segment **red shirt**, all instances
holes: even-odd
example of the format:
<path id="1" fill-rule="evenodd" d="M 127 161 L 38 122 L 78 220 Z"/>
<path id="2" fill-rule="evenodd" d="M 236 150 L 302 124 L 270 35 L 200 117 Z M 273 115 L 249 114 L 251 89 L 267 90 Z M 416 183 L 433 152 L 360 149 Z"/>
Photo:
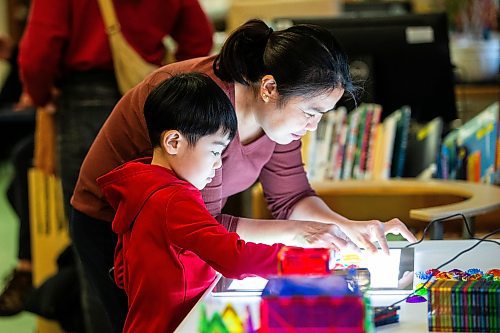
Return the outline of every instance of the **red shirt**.
<path id="1" fill-rule="evenodd" d="M 152 148 L 147 133 L 143 108 L 146 97 L 154 87 L 175 73 L 186 72 L 202 72 L 210 76 L 226 93 L 234 106 L 234 84 L 221 81 L 214 74 L 212 68 L 214 57 L 207 57 L 178 62 L 160 68 L 131 90 L 120 100 L 104 124 L 91 147 L 82 165 L 71 203 L 76 209 L 94 218 L 109 221 L 113 219 L 114 212 L 108 205 L 95 181 L 99 177 L 123 163 L 152 154 Z M 246 145 L 242 145 L 237 134 L 222 154 L 222 167 L 216 170 L 215 178 L 201 191 L 209 212 L 218 219 L 230 232 L 236 229 L 237 219 L 227 215 L 221 215 L 221 211 L 228 197 L 250 188 L 258 179 L 262 184 L 264 193 L 274 217 L 280 219 L 287 219 L 296 203 L 305 197 L 316 195 L 308 182 L 302 161 L 300 140 L 284 145 L 276 144 L 266 134 Z"/>
<path id="2" fill-rule="evenodd" d="M 123 332 L 172 332 L 178 325 L 215 278 L 215 269 L 227 277 L 238 279 L 253 275 L 265 276 L 277 273 L 277 254 L 283 245 L 277 244 L 271 246 L 242 241 L 236 233 L 229 232 L 213 218 L 207 210 L 199 191 L 188 182 L 178 179 L 172 171 L 159 166 L 147 164 L 151 159 L 129 162 L 98 179 L 98 183 L 101 187 L 105 196 L 116 211 L 112 226 L 114 232 L 118 233 L 118 242 L 115 254 L 115 278 L 117 285 L 126 291 L 128 299 L 129 309 Z"/>
<path id="3" fill-rule="evenodd" d="M 86 71 L 94 69 L 113 69 L 111 52 L 97 0 L 32 0 L 31 10 L 26 29 L 20 45 L 20 53 L 19 58 L 21 77 L 26 90 L 33 99 L 36 105 L 44 105 L 50 99 L 50 90 L 55 84 L 58 78 L 71 71 Z M 212 27 L 197 0 L 114 0 L 114 6 L 123 35 L 139 54 L 148 62 L 160 65 L 164 59 L 165 51 L 162 40 L 166 35 L 170 35 L 179 44 L 176 59 L 180 60 L 207 55 L 212 48 Z"/>

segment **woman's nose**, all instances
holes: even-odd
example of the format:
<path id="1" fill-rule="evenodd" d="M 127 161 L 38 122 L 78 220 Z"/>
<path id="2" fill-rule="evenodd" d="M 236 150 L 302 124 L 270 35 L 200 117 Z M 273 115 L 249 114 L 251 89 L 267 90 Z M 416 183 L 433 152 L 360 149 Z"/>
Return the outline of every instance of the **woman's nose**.
<path id="1" fill-rule="evenodd" d="M 306 125 L 306 130 L 311 131 L 315 131 L 317 128 L 320 121 L 322 117 L 320 114 L 309 119 L 307 124 Z"/>
<path id="2" fill-rule="evenodd" d="M 219 169 L 222 165 L 222 159 L 220 158 L 218 158 L 214 164 L 214 169 Z"/>

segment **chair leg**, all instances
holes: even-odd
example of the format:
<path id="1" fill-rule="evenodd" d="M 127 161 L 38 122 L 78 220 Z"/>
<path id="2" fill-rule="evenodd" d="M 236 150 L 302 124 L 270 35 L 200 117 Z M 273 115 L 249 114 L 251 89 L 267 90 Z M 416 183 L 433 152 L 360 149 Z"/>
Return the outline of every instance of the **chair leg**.
<path id="1" fill-rule="evenodd" d="M 471 234 L 469 234 L 469 233 L 466 226 L 464 225 L 463 224 L 462 234 L 462 238 L 465 239 L 469 239 L 475 236 L 475 217 L 473 216 L 467 216 L 465 222 L 471 232 Z"/>
<path id="2" fill-rule="evenodd" d="M 441 222 L 434 222 L 431 227 L 430 230 L 430 239 L 433 240 L 442 240 L 443 238 L 444 232 L 443 223 Z"/>

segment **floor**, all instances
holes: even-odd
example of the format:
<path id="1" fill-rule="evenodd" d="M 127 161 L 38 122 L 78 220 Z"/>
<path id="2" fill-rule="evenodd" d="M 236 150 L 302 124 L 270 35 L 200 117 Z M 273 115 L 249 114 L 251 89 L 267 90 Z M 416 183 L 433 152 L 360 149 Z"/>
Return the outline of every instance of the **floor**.
<path id="1" fill-rule="evenodd" d="M 7 161 L 0 161 L 0 251 L 0 289 L 3 289 L 4 281 L 4 277 L 7 277 L 16 263 L 17 249 L 17 243 L 18 223 L 16 215 L 8 203 L 6 197 L 5 192 L 13 173 L 13 168 Z M 10 317 L 0 317 L 0 332 L 27 333 L 31 333 L 35 332 L 35 316 L 29 313 L 22 313 L 18 315 Z"/>

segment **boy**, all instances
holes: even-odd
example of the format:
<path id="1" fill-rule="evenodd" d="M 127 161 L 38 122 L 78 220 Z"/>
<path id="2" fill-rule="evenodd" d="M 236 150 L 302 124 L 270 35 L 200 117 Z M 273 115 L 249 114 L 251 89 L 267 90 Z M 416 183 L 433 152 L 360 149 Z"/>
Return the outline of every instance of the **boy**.
<path id="1" fill-rule="evenodd" d="M 168 79 L 152 90 L 145 102 L 144 113 L 150 139 L 154 149 L 152 158 L 129 162 L 101 177 L 97 181 L 105 197 L 116 211 L 112 227 L 119 236 L 115 254 L 115 282 L 127 292 L 129 308 L 123 332 L 172 332 L 215 278 L 215 270 L 230 278 L 242 278 L 249 275 L 268 275 L 277 273 L 277 254 L 283 244 L 269 245 L 243 242 L 236 233 L 230 233 L 211 216 L 205 206 L 200 191 L 213 179 L 216 169 L 222 165 L 221 153 L 237 132 L 237 121 L 233 106 L 223 91 L 207 75 L 196 73 L 178 75 Z"/>

